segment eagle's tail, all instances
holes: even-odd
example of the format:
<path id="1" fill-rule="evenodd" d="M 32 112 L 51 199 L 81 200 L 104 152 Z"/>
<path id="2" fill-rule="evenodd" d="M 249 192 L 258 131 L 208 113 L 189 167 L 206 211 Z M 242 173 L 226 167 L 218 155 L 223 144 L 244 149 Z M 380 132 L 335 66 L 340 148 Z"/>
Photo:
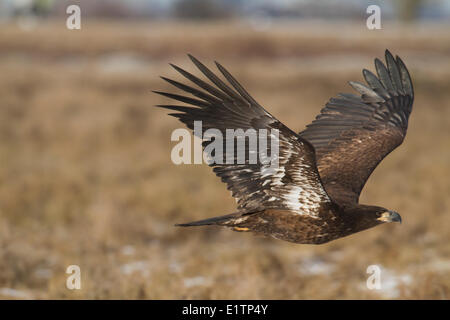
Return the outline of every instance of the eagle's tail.
<path id="1" fill-rule="evenodd" d="M 186 227 L 194 226 L 215 225 L 233 225 L 233 220 L 243 215 L 241 214 L 243 213 L 231 213 L 233 214 L 222 215 L 224 216 L 219 216 L 201 220 L 185 223 L 179 224 L 175 224 L 175 226 L 179 226 Z"/>

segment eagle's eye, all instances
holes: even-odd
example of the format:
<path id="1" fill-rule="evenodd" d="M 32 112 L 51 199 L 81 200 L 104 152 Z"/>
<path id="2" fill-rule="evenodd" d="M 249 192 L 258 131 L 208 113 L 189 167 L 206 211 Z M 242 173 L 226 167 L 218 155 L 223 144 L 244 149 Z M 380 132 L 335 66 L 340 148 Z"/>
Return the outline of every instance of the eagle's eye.
<path id="1" fill-rule="evenodd" d="M 401 217 L 397 212 L 388 210 L 389 211 L 382 212 L 378 218 L 376 219 L 382 222 L 400 222 L 401 224 L 402 220 Z"/>

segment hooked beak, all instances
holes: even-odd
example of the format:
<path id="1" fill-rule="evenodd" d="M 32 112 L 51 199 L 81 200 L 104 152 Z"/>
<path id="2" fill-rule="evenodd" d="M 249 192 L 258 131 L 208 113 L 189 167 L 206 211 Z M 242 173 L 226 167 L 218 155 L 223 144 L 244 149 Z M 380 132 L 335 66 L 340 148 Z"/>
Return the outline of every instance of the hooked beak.
<path id="1" fill-rule="evenodd" d="M 378 218 L 376 219 L 382 222 L 389 222 L 387 223 L 393 222 L 397 222 L 401 223 L 402 221 L 401 217 L 397 212 L 393 211 L 386 211 Z"/>

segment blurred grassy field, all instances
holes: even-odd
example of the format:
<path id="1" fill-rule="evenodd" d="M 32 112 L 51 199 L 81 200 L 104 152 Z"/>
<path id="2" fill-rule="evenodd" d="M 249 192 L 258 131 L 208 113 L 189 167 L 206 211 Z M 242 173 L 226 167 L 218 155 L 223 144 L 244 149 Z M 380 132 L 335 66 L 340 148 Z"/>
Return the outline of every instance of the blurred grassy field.
<path id="1" fill-rule="evenodd" d="M 128 24 L 84 22 L 80 31 L 67 31 L 63 22 L 53 21 L 25 31 L 13 25 L 1 25 L 0 35 L 0 298 L 129 299 L 357 299 L 365 298 L 450 299 L 450 34 L 447 26 L 408 26 L 386 25 L 380 31 L 368 31 L 364 25 L 281 24 L 266 30 L 255 30 L 243 23 L 221 24 Z M 172 224 L 233 212 L 236 204 L 225 187 L 206 165 L 175 166 L 170 160 L 172 130 L 182 125 L 152 105 L 166 102 L 150 90 L 173 90 L 157 76 L 180 78 L 168 65 L 170 61 L 194 72 L 186 53 L 192 53 L 210 66 L 217 60 L 227 67 L 258 101 L 293 130 L 299 131 L 312 120 L 329 98 L 340 92 L 352 92 L 346 81 L 362 81 L 361 68 L 373 69 L 373 58 L 383 56 L 385 47 L 402 57 L 412 74 L 417 94 L 407 137 L 403 145 L 384 160 L 371 177 L 362 194 L 362 203 L 380 205 L 397 211 L 403 216 L 404 224 L 386 225 L 320 246 L 297 245 L 217 228 L 178 229 Z M 81 266 L 82 290 L 66 290 L 66 267 L 73 264 Z M 367 267 L 374 264 L 382 266 L 381 290 L 367 290 Z"/>

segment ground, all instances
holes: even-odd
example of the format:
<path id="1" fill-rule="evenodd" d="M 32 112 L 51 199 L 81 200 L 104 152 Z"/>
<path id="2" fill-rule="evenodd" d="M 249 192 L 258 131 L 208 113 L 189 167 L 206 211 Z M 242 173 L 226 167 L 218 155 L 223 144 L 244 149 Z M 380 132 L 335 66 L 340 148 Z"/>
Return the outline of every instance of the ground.
<path id="1" fill-rule="evenodd" d="M 241 22 L 205 24 L 84 22 L 81 30 L 66 30 L 64 21 L 54 21 L 23 29 L 13 25 L 1 25 L 0 33 L 0 298 L 79 299 L 360 299 L 367 298 L 450 299 L 450 82 L 450 35 L 443 26 L 384 25 L 382 30 L 368 31 L 364 24 L 281 24 L 269 29 L 258 29 Z M 183 126 L 164 111 L 153 106 L 167 101 L 150 90 L 172 90 L 158 75 L 182 79 L 168 66 L 169 61 L 194 72 L 186 53 L 192 53 L 210 67 L 215 59 L 226 67 L 264 107 L 293 130 L 300 131 L 312 120 L 329 98 L 340 92 L 352 92 L 346 81 L 362 81 L 361 68 L 373 69 L 373 58 L 383 56 L 385 48 L 401 56 L 410 70 L 415 85 L 416 97 L 407 137 L 402 146 L 385 159 L 370 178 L 362 194 L 361 203 L 378 205 L 400 212 L 403 224 L 384 225 L 320 246 L 294 244 L 213 227 L 199 228 L 176 228 L 174 224 L 234 212 L 235 202 L 225 187 L 206 165 L 174 165 L 170 159 L 172 130 Z M 81 269 L 81 290 L 66 289 L 66 267 L 77 264 Z M 381 267 L 381 290 L 369 290 L 366 286 L 370 264 Z"/>

